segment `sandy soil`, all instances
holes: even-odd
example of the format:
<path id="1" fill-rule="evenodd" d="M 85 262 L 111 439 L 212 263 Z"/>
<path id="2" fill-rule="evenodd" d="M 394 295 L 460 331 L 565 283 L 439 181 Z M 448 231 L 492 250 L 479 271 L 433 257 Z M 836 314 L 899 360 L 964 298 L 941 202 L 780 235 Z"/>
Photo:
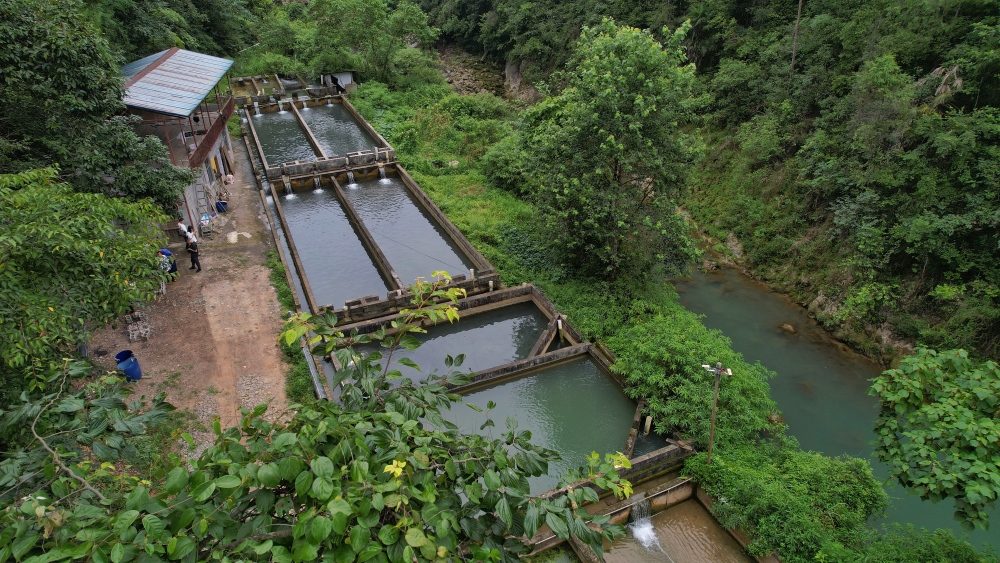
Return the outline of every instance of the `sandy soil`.
<path id="1" fill-rule="evenodd" d="M 121 350 L 131 349 L 139 362 L 144 377 L 134 384 L 135 397 L 166 392 L 169 401 L 181 409 L 190 409 L 208 430 L 215 415 L 220 418 L 223 427 L 235 425 L 239 419 L 238 409 L 270 401 L 269 418 L 284 412 L 286 402 L 284 390 L 286 367 L 277 343 L 282 322 L 281 311 L 264 262 L 267 254 L 274 246 L 244 145 L 241 140 L 233 144 L 236 163 L 235 183 L 228 188 L 232 195 L 228 214 L 220 215 L 214 236 L 200 240 L 202 272 L 189 271 L 189 258 L 180 239 L 172 238 L 168 247 L 177 255 L 180 276 L 168 285 L 166 294 L 144 309 L 153 329 L 150 339 L 130 342 L 123 320 L 94 333 L 90 346 L 91 356 L 101 365 L 114 369 L 114 355 Z M 194 437 L 202 444 L 212 441 L 209 432 L 197 432 Z"/>

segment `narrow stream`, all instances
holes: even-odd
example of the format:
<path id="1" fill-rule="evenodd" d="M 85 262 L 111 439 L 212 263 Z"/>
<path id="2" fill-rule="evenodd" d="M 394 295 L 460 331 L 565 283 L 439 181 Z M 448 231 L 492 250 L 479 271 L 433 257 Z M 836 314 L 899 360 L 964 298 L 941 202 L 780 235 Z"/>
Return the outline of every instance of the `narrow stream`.
<path id="1" fill-rule="evenodd" d="M 675 285 L 680 295 L 680 303 L 690 311 L 703 315 L 706 326 L 720 330 L 732 340 L 733 349 L 741 353 L 749 364 L 758 361 L 778 374 L 771 382 L 772 395 L 782 412 L 791 434 L 798 438 L 803 448 L 834 456 L 844 454 L 870 459 L 876 479 L 884 480 L 888 475 L 888 466 L 874 458 L 872 445 L 874 421 L 878 413 L 878 400 L 868 395 L 869 379 L 881 373 L 881 367 L 834 340 L 807 315 L 807 311 L 764 285 L 741 275 L 735 268 L 723 268 L 715 272 L 695 272 L 690 279 L 676 280 Z M 953 518 L 953 501 L 947 499 L 935 504 L 910 494 L 893 481 L 885 487 L 891 499 L 886 521 L 912 524 L 930 529 L 947 528 L 979 547 L 985 542 L 1000 549 L 1000 534 L 994 530 L 1000 525 L 1000 510 L 991 511 L 990 518 L 994 531 L 964 532 Z M 794 334 L 781 329 L 782 325 L 792 325 Z"/>

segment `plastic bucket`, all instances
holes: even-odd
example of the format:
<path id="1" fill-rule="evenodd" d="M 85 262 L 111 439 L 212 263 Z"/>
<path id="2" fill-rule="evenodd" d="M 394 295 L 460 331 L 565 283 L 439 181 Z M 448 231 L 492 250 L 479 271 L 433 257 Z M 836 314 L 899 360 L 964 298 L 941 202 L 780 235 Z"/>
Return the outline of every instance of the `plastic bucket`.
<path id="1" fill-rule="evenodd" d="M 137 360 L 130 350 L 126 350 L 117 354 L 116 357 L 118 369 L 124 372 L 127 381 L 132 382 L 140 380 L 142 376 L 141 369 Z"/>
<path id="2" fill-rule="evenodd" d="M 215 205 L 218 213 L 226 213 L 228 209 L 227 210 L 228 202 L 226 201 L 218 201 Z"/>

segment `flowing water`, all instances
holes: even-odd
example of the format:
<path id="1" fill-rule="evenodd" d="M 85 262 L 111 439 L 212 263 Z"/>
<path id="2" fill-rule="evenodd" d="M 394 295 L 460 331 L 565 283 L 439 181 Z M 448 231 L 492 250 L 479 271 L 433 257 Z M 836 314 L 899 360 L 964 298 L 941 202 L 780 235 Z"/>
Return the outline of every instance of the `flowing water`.
<path id="1" fill-rule="evenodd" d="M 291 111 L 265 113 L 252 117 L 255 130 L 268 165 L 272 167 L 280 164 L 297 160 L 312 161 L 317 157 L 298 121 Z"/>
<path id="2" fill-rule="evenodd" d="M 318 305 L 332 305 L 336 308 L 341 308 L 346 300 L 374 294 L 385 294 L 388 288 L 359 239 L 331 188 L 318 191 L 308 191 L 282 197 L 280 202 L 303 267 Z"/>
<path id="3" fill-rule="evenodd" d="M 609 545 L 605 543 L 605 562 L 610 563 L 749 563 L 754 561 L 744 553 L 740 546 L 711 516 L 697 501 L 689 500 L 654 515 L 650 518 L 638 519 L 629 526 L 629 535 Z"/>
<path id="4" fill-rule="evenodd" d="M 757 282 L 744 277 L 736 269 L 724 268 L 712 273 L 697 272 L 689 279 L 676 281 L 681 304 L 689 310 L 705 316 L 703 321 L 706 326 L 720 330 L 732 340 L 732 346 L 750 363 L 758 361 L 778 374 L 770 383 L 773 397 L 782 412 L 791 434 L 798 438 L 803 448 L 835 456 L 845 454 L 869 459 L 876 477 L 883 481 L 888 475 L 888 467 L 873 457 L 872 445 L 874 422 L 878 413 L 878 400 L 868 395 L 869 379 L 881 373 L 881 367 L 835 341 L 807 315 L 806 310 Z M 1000 549 L 1000 533 L 977 530 L 967 535 L 953 518 L 953 502 L 947 499 L 935 504 L 910 494 L 894 482 L 886 488 L 892 502 L 887 514 L 889 522 L 910 523 L 931 529 L 949 528 L 979 547 L 984 541 Z M 989 513 L 993 526 L 1000 526 L 1000 508 Z M 794 335 L 781 329 L 784 324 L 794 326 Z"/>
<path id="5" fill-rule="evenodd" d="M 446 322 L 430 328 L 428 333 L 414 335 L 423 345 L 414 351 L 396 350 L 393 357 L 407 357 L 415 362 L 421 368 L 420 372 L 392 361 L 392 367 L 401 369 L 403 375 L 417 382 L 436 370 L 441 374 L 449 371 L 444 362 L 446 355 L 457 356 L 465 353 L 465 362 L 458 369 L 465 372 L 476 372 L 526 358 L 548 324 L 548 319 L 533 303 L 527 302 L 462 318 L 459 322 L 450 324 Z M 367 346 L 363 351 L 368 352 L 376 348 Z"/>
<path id="6" fill-rule="evenodd" d="M 618 384 L 587 357 L 584 357 L 465 395 L 464 401 L 485 408 L 488 401 L 496 402 L 496 408 L 488 414 L 497 426 L 478 430 L 487 417 L 462 404 L 453 404 L 450 411 L 442 412 L 444 418 L 457 424 L 461 430 L 499 437 L 506 431 L 506 421 L 509 416 L 518 422 L 518 430 L 531 430 L 532 443 L 558 451 L 563 459 L 550 465 L 548 475 L 530 478 L 531 492 L 539 493 L 556 487 L 561 474 L 568 468 L 584 465 L 586 456 L 595 451 L 602 455 L 623 450 L 636 408 L 635 402 L 628 398 Z"/>
<path id="7" fill-rule="evenodd" d="M 444 270 L 453 275 L 467 274 L 472 265 L 455 246 L 440 227 L 414 201 L 403 183 L 397 176 L 384 179 L 374 179 L 343 187 L 348 199 L 355 208 L 403 284 L 410 285 L 419 277 L 430 279 L 433 271 Z"/>
<path id="8" fill-rule="evenodd" d="M 367 133 L 341 103 L 328 106 L 316 106 L 301 114 L 304 121 L 311 130 L 319 145 L 328 156 L 343 156 L 350 152 L 365 150 L 371 150 L 376 144 L 375 140 Z"/>

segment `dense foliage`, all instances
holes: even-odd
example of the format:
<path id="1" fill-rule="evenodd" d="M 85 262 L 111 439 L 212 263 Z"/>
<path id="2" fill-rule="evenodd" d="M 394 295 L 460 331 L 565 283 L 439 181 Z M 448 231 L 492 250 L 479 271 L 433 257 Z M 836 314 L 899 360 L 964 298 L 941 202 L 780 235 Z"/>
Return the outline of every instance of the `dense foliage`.
<path id="1" fill-rule="evenodd" d="M 567 474 L 563 493 L 552 498 L 529 494 L 527 477 L 541 474 L 559 454 L 530 444 L 530 432 L 518 431 L 516 421 L 509 421 L 501 438 L 462 434 L 441 416 L 441 409 L 460 408 L 461 397 L 448 393 L 443 383 L 469 381 L 461 372 L 428 378 L 418 386 L 387 367 L 392 353 L 419 346 L 413 336 L 421 319 L 457 321 L 455 302 L 461 290 L 445 289 L 443 281 L 415 287 L 414 308 L 387 330 L 371 336 L 386 346 L 386 369 L 377 363 L 382 355 L 374 353 L 339 372 L 344 404 L 323 401 L 296 405 L 288 423 L 272 424 L 262 418 L 267 405 L 246 411 L 239 426 L 225 430 L 215 421 L 216 442 L 190 464 L 178 459 L 160 487 L 113 475 L 113 466 L 95 462 L 115 455 L 126 434 L 141 434 L 170 408 L 161 402 L 141 413 L 138 403 L 126 407 L 120 385 L 101 384 L 75 394 L 60 386 L 41 409 L 30 403 L 5 415 L 5 425 L 30 422 L 37 444 L 20 455 L 0 462 L 0 485 L 9 487 L 0 498 L 0 560 L 42 557 L 48 561 L 87 560 L 122 562 L 148 557 L 187 561 L 219 560 L 304 561 L 316 560 L 396 562 L 455 560 L 514 561 L 543 523 L 561 537 L 576 536 L 601 553 L 603 539 L 624 533 L 621 527 L 587 513 L 583 506 L 599 498 L 587 482 L 626 495 L 630 488 L 616 473 L 629 462 L 622 455 L 592 456 L 585 467 Z M 283 340 L 294 342 L 311 330 L 318 335 L 313 341 L 324 353 L 344 344 L 370 342 L 369 337 L 345 337 L 332 327 L 331 318 L 302 315 L 290 320 Z M 64 435 L 72 431 L 77 443 L 90 439 L 91 452 L 83 451 Z M 348 363 L 358 357 L 345 347 L 336 355 Z M 70 469 L 62 459 L 78 460 Z"/>
<path id="2" fill-rule="evenodd" d="M 830 542 L 857 547 L 864 533 L 866 521 L 884 512 L 888 499 L 865 460 L 850 457 L 832 458 L 779 443 L 760 443 L 753 446 L 730 448 L 712 458 L 712 464 L 706 466 L 704 454 L 686 462 L 686 469 L 716 500 L 712 508 L 722 524 L 751 531 L 753 541 L 747 550 L 753 555 L 763 556 L 777 550 L 783 561 L 790 563 L 812 561 L 817 551 Z"/>
<path id="3" fill-rule="evenodd" d="M 285 74 L 304 73 L 323 74 L 351 69 L 357 73 L 356 79 L 363 81 L 374 79 L 388 84 L 411 86 L 422 83 L 442 83 L 441 73 L 432 67 L 434 55 L 425 49 L 432 45 L 439 31 L 428 24 L 427 16 L 413 3 L 382 0 L 317 0 L 309 3 L 289 3 L 273 7 L 261 21 L 260 42 L 239 55 L 236 67 L 240 74 L 280 73 Z"/>
<path id="4" fill-rule="evenodd" d="M 585 28 L 565 71 L 555 78 L 566 80 L 563 88 L 528 111 L 522 143 L 541 209 L 545 215 L 547 236 L 577 272 L 615 277 L 643 273 L 660 261 L 679 271 L 691 258 L 684 222 L 675 212 L 698 144 L 680 128 L 692 120 L 695 107 L 690 91 L 694 76 L 694 65 L 686 65 L 681 47 L 686 29 L 677 30 L 663 46 L 647 32 L 619 26 L 608 19 L 593 28 Z"/>
<path id="5" fill-rule="evenodd" d="M 695 170 L 687 207 L 707 235 L 728 244 L 717 249 L 746 263 L 771 282 L 806 303 L 816 299 L 819 318 L 865 352 L 888 360 L 902 351 L 892 333 L 936 348 L 968 348 L 996 358 L 1000 336 L 1000 271 L 996 267 L 998 195 L 998 119 L 1000 11 L 995 3 L 982 0 L 841 2 L 771 2 L 746 4 L 730 0 L 654 3 L 637 0 L 542 0 L 526 5 L 510 0 L 467 2 L 424 0 L 422 4 L 445 37 L 520 68 L 529 79 L 542 80 L 572 56 L 572 46 L 582 29 L 609 15 L 621 23 L 654 31 L 690 20 L 685 54 L 698 67 L 698 87 L 712 96 L 707 157 Z"/>
<path id="6" fill-rule="evenodd" d="M 86 340 L 86 330 L 103 325 L 130 310 L 133 304 L 150 300 L 159 289 L 163 276 L 156 263 L 156 250 L 162 236 L 156 222 L 163 218 L 149 202 L 133 203 L 97 194 L 81 194 L 55 181 L 55 170 L 48 169 L 0 176 L 0 317 L 0 371 L 8 382 L 0 396 L 8 399 L 22 388 L 43 387 L 64 354 Z"/>
<path id="7" fill-rule="evenodd" d="M 1000 423 L 997 418 L 1000 407 L 1000 367 L 993 361 L 974 361 L 963 349 L 939 353 L 922 348 L 914 355 L 904 359 L 898 368 L 886 371 L 872 382 L 871 394 L 878 396 L 881 402 L 881 413 L 876 422 L 876 452 L 881 459 L 890 463 L 892 476 L 905 486 L 915 489 L 922 497 L 937 501 L 947 497 L 954 499 L 957 518 L 967 527 L 987 525 L 987 510 L 995 506 L 1000 490 Z"/>
<path id="8" fill-rule="evenodd" d="M 661 433 L 679 432 L 702 448 L 707 446 L 709 433 L 708 420 L 703 414 L 710 411 L 715 376 L 700 366 L 719 362 L 733 370 L 733 376 L 720 383 L 716 444 L 721 446 L 742 444 L 762 433 L 781 429 L 768 418 L 778 409 L 769 396 L 768 380 L 774 375 L 758 363 L 750 365 L 730 348 L 728 339 L 719 332 L 705 328 L 698 319 L 677 306 L 661 305 L 654 307 L 647 305 L 607 342 L 618 358 L 612 369 L 626 378 L 631 396 L 647 400 L 646 412 L 654 418 L 656 430 Z"/>
<path id="9" fill-rule="evenodd" d="M 155 137 L 140 138 L 134 133 L 129 119 L 118 116 L 125 109 L 122 103 L 123 85 L 118 63 L 106 40 L 84 15 L 80 1 L 13 0 L 0 4 L 0 95 L 5 102 L 0 109 L 0 173 L 13 173 L 58 165 L 61 178 L 79 191 L 97 193 L 136 200 L 151 198 L 166 210 L 172 208 L 181 189 L 194 178 L 189 171 L 170 165 L 165 146 Z"/>

